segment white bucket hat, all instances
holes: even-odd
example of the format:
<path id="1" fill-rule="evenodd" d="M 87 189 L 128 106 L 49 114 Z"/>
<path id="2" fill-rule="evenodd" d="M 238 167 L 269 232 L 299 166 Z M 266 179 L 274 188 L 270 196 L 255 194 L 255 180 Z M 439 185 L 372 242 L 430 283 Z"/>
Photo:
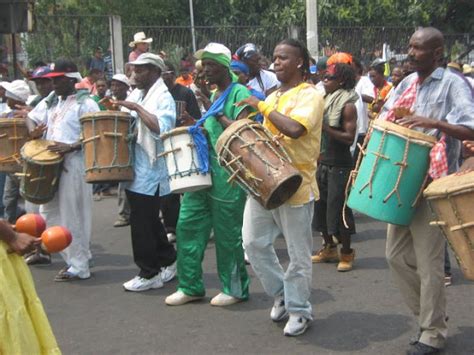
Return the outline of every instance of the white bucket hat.
<path id="1" fill-rule="evenodd" d="M 15 80 L 12 82 L 2 82 L 1 85 L 6 91 L 6 97 L 18 101 L 22 102 L 26 102 L 28 98 L 30 95 L 30 90 L 28 84 L 22 80 Z"/>
<path id="2" fill-rule="evenodd" d="M 136 44 L 141 43 L 149 43 L 153 42 L 153 39 L 151 38 L 146 38 L 146 36 L 144 32 L 139 32 L 134 34 L 134 39 L 133 41 L 129 43 L 129 46 L 133 48 Z"/>

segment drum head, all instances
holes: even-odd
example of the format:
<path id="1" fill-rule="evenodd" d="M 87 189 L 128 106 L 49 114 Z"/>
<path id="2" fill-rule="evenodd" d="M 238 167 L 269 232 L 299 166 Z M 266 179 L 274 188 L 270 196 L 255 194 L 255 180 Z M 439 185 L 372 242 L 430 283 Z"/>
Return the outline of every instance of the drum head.
<path id="1" fill-rule="evenodd" d="M 8 118 L 4 119 L 0 119 L 0 127 L 9 127 L 17 125 L 25 126 L 26 128 L 26 120 L 24 119 L 15 119 Z"/>
<path id="2" fill-rule="evenodd" d="M 129 113 L 125 112 L 117 111 L 101 111 L 99 112 L 91 113 L 84 115 L 80 118 L 80 122 L 82 122 L 90 120 L 111 119 L 113 119 L 117 118 L 120 120 L 125 120 L 129 121 L 132 117 Z"/>
<path id="3" fill-rule="evenodd" d="M 432 198 L 441 198 L 449 194 L 450 194 L 470 189 L 474 189 L 474 172 L 469 172 L 461 175 L 453 174 L 443 177 L 432 182 L 424 191 L 424 196 L 429 199 Z"/>
<path id="4" fill-rule="evenodd" d="M 225 129 L 219 137 L 216 143 L 216 151 L 219 156 L 221 156 L 221 151 L 224 147 L 228 145 L 229 139 L 237 132 L 246 127 L 253 126 L 257 126 L 263 129 L 261 124 L 258 123 L 249 119 L 244 118 L 237 121 L 233 123 Z"/>
<path id="5" fill-rule="evenodd" d="M 54 143 L 56 142 L 47 140 L 37 139 L 38 140 L 33 140 L 25 143 L 21 150 L 21 154 L 24 159 L 29 160 L 33 160 L 41 162 L 56 162 L 62 160 L 62 156 L 60 154 L 47 150 L 47 146 L 56 144 Z"/>
<path id="6" fill-rule="evenodd" d="M 423 141 L 429 144 L 434 145 L 437 141 L 436 137 L 432 136 L 426 134 L 391 122 L 379 119 L 380 120 L 375 120 L 373 124 L 373 128 L 382 131 L 387 130 L 398 134 L 406 138 L 418 140 Z"/>

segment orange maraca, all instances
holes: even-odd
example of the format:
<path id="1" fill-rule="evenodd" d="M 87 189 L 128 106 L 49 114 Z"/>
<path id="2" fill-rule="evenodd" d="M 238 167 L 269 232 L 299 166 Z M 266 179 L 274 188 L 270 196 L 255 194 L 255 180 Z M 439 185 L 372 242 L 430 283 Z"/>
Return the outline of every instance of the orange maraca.
<path id="1" fill-rule="evenodd" d="M 65 249 L 71 244 L 72 240 L 72 236 L 70 232 L 67 228 L 60 226 L 54 226 L 47 229 L 41 234 L 42 244 L 42 248 L 49 253 L 59 252 Z"/>
<path id="2" fill-rule="evenodd" d="M 21 233 L 25 233 L 30 235 L 34 237 L 40 237 L 40 236 L 46 228 L 46 224 L 44 219 L 38 214 L 34 214 L 30 213 L 31 214 L 26 214 L 17 219 L 16 223 L 14 227 L 17 232 Z"/>

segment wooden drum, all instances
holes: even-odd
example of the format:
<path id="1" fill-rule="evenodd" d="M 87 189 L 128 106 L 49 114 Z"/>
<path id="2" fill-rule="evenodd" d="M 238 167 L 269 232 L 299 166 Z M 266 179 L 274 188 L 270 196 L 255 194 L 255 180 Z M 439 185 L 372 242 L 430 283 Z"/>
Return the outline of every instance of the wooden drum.
<path id="1" fill-rule="evenodd" d="M 273 209 L 282 205 L 297 191 L 303 179 L 298 170 L 291 165 L 291 161 L 288 155 L 281 145 L 274 138 L 270 131 L 258 123 L 248 119 L 242 119 L 232 124 L 222 133 L 217 142 L 216 146 L 219 162 L 231 175 L 229 181 L 235 180 L 239 185 L 261 203 L 264 208 Z"/>
<path id="2" fill-rule="evenodd" d="M 87 183 L 131 181 L 134 178 L 133 171 L 133 157 L 132 130 L 131 126 L 132 118 L 128 113 L 116 111 L 104 111 L 86 115 L 80 118 L 82 130 L 82 141 L 84 156 L 86 179 Z"/>
<path id="3" fill-rule="evenodd" d="M 43 204 L 52 200 L 58 188 L 62 167 L 63 157 L 57 153 L 49 151 L 47 147 L 56 143 L 52 141 L 38 139 L 25 143 L 21 150 L 21 156 L 23 160 L 23 172 L 15 174 L 21 177 L 20 182 L 20 194 L 26 200 L 36 204 Z"/>
<path id="4" fill-rule="evenodd" d="M 24 119 L 12 119 L 9 118 L 5 119 L 0 119 L 0 172 L 17 172 L 21 171 L 20 152 L 21 148 L 28 138 L 28 132 L 25 121 Z"/>
<path id="5" fill-rule="evenodd" d="M 474 280 L 474 216 L 472 212 L 474 209 L 474 171 L 463 175 L 451 175 L 435 180 L 425 189 L 424 194 L 430 205 L 438 220 L 430 222 L 431 225 L 436 225 L 440 227 L 454 252 L 461 270 L 466 278 L 470 280 Z"/>

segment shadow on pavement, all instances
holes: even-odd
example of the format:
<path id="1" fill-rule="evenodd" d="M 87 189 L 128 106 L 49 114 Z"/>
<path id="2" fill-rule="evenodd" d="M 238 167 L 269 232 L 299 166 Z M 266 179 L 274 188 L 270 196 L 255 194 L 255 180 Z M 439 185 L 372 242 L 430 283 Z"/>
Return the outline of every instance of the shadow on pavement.
<path id="1" fill-rule="evenodd" d="M 448 336 L 445 353 L 447 354 L 470 355 L 474 354 L 474 327 L 458 327 L 457 330 L 460 331 L 455 334 Z"/>
<path id="2" fill-rule="evenodd" d="M 325 319 L 315 319 L 312 324 L 309 332 L 300 339 L 323 348 L 335 351 L 356 351 L 364 349 L 370 346 L 373 350 L 375 343 L 391 340 L 399 337 L 411 329 L 410 322 L 410 318 L 406 316 L 393 314 L 379 315 L 363 312 L 357 312 L 342 311 L 333 314 Z M 408 345 L 408 335 L 406 341 Z"/>

